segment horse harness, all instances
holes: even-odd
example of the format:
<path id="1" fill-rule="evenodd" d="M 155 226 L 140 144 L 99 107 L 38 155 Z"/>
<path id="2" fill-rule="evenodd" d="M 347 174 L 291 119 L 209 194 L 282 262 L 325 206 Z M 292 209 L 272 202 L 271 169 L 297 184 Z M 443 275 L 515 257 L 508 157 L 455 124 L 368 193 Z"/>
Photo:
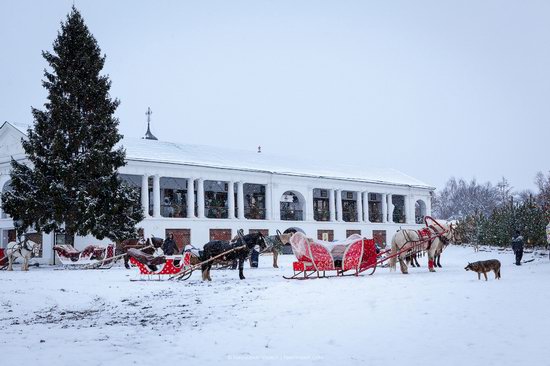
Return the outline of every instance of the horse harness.
<path id="1" fill-rule="evenodd" d="M 440 233 L 433 225 L 429 225 L 429 226 L 421 230 L 416 231 L 419 237 L 419 240 L 412 240 L 407 232 L 407 230 L 403 230 L 403 233 L 407 240 L 406 244 L 411 243 L 416 243 L 416 242 L 420 243 L 427 239 L 427 246 L 425 250 L 430 250 L 432 244 L 436 237 L 442 241 L 443 245 L 447 245 L 449 241 L 444 235 L 445 231 Z M 414 249 L 417 245 L 413 245 L 410 250 Z M 433 236 L 430 234 L 434 233 L 437 235 Z"/>
<path id="2" fill-rule="evenodd" d="M 12 253 L 18 252 L 22 257 L 22 252 L 20 252 L 24 249 L 30 252 L 31 252 L 31 257 L 35 256 L 34 255 L 34 247 L 29 247 L 28 240 L 26 237 L 24 240 L 16 243 L 16 247 L 15 245 L 12 249 Z"/>

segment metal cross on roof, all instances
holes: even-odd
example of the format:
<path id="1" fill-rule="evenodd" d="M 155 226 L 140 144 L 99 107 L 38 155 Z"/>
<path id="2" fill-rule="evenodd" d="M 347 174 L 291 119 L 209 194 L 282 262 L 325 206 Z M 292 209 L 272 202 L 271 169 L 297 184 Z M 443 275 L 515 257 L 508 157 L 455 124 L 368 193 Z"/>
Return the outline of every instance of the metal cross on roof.
<path id="1" fill-rule="evenodd" d="M 151 133 L 150 128 L 150 123 L 152 111 L 151 110 L 149 106 L 146 113 L 145 113 L 147 117 L 147 131 L 144 138 L 146 139 L 153 140 L 159 140 Z"/>

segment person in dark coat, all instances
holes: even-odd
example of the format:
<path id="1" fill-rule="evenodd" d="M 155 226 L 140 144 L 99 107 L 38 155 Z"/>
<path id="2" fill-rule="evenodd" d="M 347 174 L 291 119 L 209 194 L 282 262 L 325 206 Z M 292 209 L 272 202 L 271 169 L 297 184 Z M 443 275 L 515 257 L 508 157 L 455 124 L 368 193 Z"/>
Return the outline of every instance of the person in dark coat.
<path id="1" fill-rule="evenodd" d="M 253 268 L 258 268 L 259 260 L 259 253 L 260 255 L 259 249 L 260 251 L 259 246 L 255 246 L 251 252 L 250 261 L 250 267 Z"/>
<path id="2" fill-rule="evenodd" d="M 521 265 L 521 262 L 523 254 L 523 247 L 524 245 L 523 238 L 520 234 L 519 230 L 516 230 L 516 233 L 512 240 L 512 248 L 514 252 L 516 259 L 516 265 Z"/>
<path id="3" fill-rule="evenodd" d="M 178 250 L 177 246 L 174 240 L 173 235 L 174 234 L 170 233 L 163 243 L 162 248 L 164 254 L 170 256 L 175 254 Z"/>

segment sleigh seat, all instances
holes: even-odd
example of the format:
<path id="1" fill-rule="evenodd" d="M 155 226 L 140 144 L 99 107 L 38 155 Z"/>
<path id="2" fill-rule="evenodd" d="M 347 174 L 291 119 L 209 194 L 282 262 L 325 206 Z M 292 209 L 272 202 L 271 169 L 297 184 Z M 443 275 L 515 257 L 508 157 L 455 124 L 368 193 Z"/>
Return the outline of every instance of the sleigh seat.
<path id="1" fill-rule="evenodd" d="M 180 255 L 166 256 L 154 256 L 144 253 L 137 253 L 134 251 L 141 252 L 135 249 L 130 249 L 128 252 L 130 263 L 138 268 L 142 279 L 156 279 L 160 280 L 180 273 L 190 268 L 192 259 L 195 255 L 191 252 L 187 251 Z"/>
<path id="2" fill-rule="evenodd" d="M 345 274 L 343 272 L 352 271 L 356 275 L 370 268 L 375 268 L 377 260 L 376 247 L 373 239 L 366 239 L 357 234 L 352 235 L 345 240 L 336 242 L 316 241 L 305 236 L 304 234 L 297 232 L 290 238 L 290 243 L 297 260 L 293 264 L 294 275 L 290 278 L 298 278 L 299 275 L 306 279 L 315 274 L 319 277 L 325 277 L 327 271 L 336 271 L 336 276 Z"/>
<path id="3" fill-rule="evenodd" d="M 62 264 L 88 264 L 110 258 L 114 256 L 114 244 L 108 244 L 107 248 L 97 245 L 87 245 L 82 251 L 78 251 L 73 245 L 64 244 L 62 245 L 55 245 L 53 248 L 57 254 Z"/>

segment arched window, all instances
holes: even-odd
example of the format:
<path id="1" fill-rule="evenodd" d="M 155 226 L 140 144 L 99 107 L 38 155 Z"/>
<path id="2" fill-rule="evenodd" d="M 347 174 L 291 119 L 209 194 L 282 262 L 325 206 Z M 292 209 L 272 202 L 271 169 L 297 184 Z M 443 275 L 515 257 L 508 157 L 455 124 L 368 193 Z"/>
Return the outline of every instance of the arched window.
<path id="1" fill-rule="evenodd" d="M 304 221 L 304 212 L 305 200 L 302 194 L 298 192 L 294 191 L 287 191 L 281 196 L 280 203 L 280 212 L 281 220 L 292 221 Z"/>
<path id="2" fill-rule="evenodd" d="M 422 200 L 417 200 L 415 204 L 415 222 L 418 224 L 422 224 L 425 216 L 426 216 L 426 205 L 424 201 Z"/>

